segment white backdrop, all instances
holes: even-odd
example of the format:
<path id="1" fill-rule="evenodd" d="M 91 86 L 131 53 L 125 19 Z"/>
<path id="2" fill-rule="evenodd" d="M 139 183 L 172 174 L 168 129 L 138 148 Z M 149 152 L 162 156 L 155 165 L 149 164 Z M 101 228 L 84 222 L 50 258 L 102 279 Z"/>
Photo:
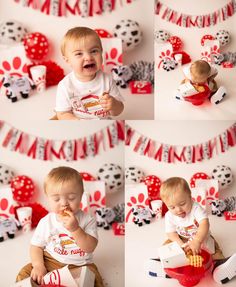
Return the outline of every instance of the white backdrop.
<path id="1" fill-rule="evenodd" d="M 234 84 L 235 72 L 235 68 L 231 69 L 218 68 L 219 73 L 216 79 L 219 85 L 225 86 L 228 92 L 228 94 L 224 101 L 218 105 L 207 103 L 199 107 L 184 101 L 175 100 L 174 93 L 179 84 L 184 77 L 181 67 L 177 67 L 174 71 L 167 72 L 162 69 L 157 68 L 159 61 L 160 45 L 155 43 L 154 54 L 155 62 L 155 93 L 156 97 L 155 104 L 155 119 L 176 119 L 185 120 L 190 119 L 231 120 L 236 118 L 235 105 L 236 107 L 236 99 L 235 95 L 236 89 Z M 231 43 L 222 48 L 222 52 L 236 52 L 236 30 L 233 28 L 236 24 L 236 15 L 214 26 L 206 28 L 186 28 L 170 23 L 156 15 L 154 20 L 155 30 L 165 29 L 173 36 L 179 36 L 184 45 L 182 49 L 190 55 L 193 60 L 198 60 L 201 55 L 201 45 L 200 41 L 203 35 L 210 34 L 215 35 L 217 31 L 224 29 L 230 32 L 231 38 Z M 200 15 L 213 12 L 222 7 L 230 1 L 227 0 L 220 0 L 214 1 L 208 1 L 200 0 L 196 1 L 180 0 L 175 1 L 165 0 L 160 1 L 174 10 L 191 15 Z"/>
<path id="2" fill-rule="evenodd" d="M 174 145 L 178 145 L 183 146 L 201 143 L 213 138 L 221 133 L 233 123 L 233 121 L 156 121 L 127 121 L 130 126 L 140 133 L 159 142 Z M 210 176 L 214 167 L 222 164 L 230 167 L 236 179 L 236 164 L 235 160 L 236 154 L 236 147 L 229 148 L 225 153 L 221 153 L 208 160 L 191 164 L 177 162 L 173 164 L 160 162 L 146 156 L 142 156 L 132 150 L 130 146 L 126 146 L 125 151 L 125 166 L 127 167 L 133 165 L 141 167 L 147 176 L 153 174 L 159 176 L 162 182 L 169 177 L 176 176 L 184 177 L 188 182 L 192 175 L 197 172 L 204 172 Z M 221 197 L 227 197 L 231 195 L 235 195 L 236 181 L 234 181 L 232 185 L 231 185 L 221 193 Z"/>
<path id="3" fill-rule="evenodd" d="M 88 26 L 92 28 L 102 28 L 112 33 L 115 25 L 123 19 L 130 19 L 138 22 L 143 32 L 143 39 L 141 44 L 133 50 L 125 53 L 123 57 L 124 64 L 129 64 L 135 61 L 143 60 L 148 61 L 153 61 L 153 1 L 136 0 L 129 4 L 123 1 L 123 6 L 119 6 L 120 1 L 117 1 L 116 9 L 112 12 L 87 18 L 83 18 L 79 16 L 74 16 L 70 14 L 66 17 L 58 17 L 45 14 L 31 8 L 23 7 L 12 0 L 6 1 L 0 0 L 0 22 L 12 19 L 23 23 L 29 32 L 40 32 L 47 36 L 51 45 L 51 50 L 48 59 L 55 61 L 63 67 L 66 73 L 69 72 L 68 66 L 64 63 L 60 54 L 60 43 L 61 39 L 67 30 L 75 26 Z M 16 112 L 20 113 L 23 118 L 41 120 L 47 119 L 52 116 L 55 103 L 55 87 L 47 90 L 44 95 L 35 95 L 25 101 L 18 102 L 13 105 L 4 97 L 0 96 L 0 110 L 2 117 L 9 119 L 10 116 L 16 121 Z M 153 94 L 149 95 L 131 95 L 129 89 L 121 90 L 125 98 L 125 111 L 118 117 L 124 119 L 154 119 L 154 103 Z M 136 109 L 132 109 L 135 103 Z"/>

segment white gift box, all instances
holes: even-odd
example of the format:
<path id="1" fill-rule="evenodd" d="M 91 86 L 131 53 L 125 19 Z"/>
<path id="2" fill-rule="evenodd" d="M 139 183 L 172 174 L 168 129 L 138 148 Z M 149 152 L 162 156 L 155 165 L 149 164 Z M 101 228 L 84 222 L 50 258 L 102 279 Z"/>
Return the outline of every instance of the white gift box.
<path id="1" fill-rule="evenodd" d="M 182 266 L 189 265 L 189 263 L 184 251 L 183 250 L 178 244 L 177 242 L 173 242 L 168 244 L 161 246 L 163 247 L 158 248 L 158 251 L 159 255 L 163 268 L 173 268 Z"/>
<path id="2" fill-rule="evenodd" d="M 68 265 L 64 267 L 53 271 L 48 273 L 44 276 L 44 284 L 58 284 L 58 286 L 79 287 L 94 287 L 95 275 L 87 266 L 79 267 L 72 270 L 68 270 Z M 12 285 L 12 287 L 31 287 L 31 279 L 30 277 L 28 278 L 23 280 Z"/>

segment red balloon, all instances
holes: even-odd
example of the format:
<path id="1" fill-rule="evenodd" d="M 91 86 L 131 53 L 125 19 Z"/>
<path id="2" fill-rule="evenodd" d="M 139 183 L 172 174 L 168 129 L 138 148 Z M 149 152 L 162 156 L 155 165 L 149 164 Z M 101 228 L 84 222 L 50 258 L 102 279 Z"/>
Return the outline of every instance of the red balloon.
<path id="1" fill-rule="evenodd" d="M 33 32 L 35 33 L 30 33 L 25 36 L 23 40 L 23 42 L 25 49 L 27 57 L 31 59 L 32 60 L 40 60 L 44 58 L 48 53 L 49 49 L 49 44 L 46 36 L 38 32 Z"/>
<path id="2" fill-rule="evenodd" d="M 112 38 L 113 37 L 112 34 L 111 34 L 107 31 L 103 29 L 94 29 L 101 39 L 102 38 Z"/>
<path id="3" fill-rule="evenodd" d="M 154 175 L 147 175 L 149 176 L 145 176 L 141 181 L 142 182 L 144 182 L 147 187 L 148 191 L 148 196 L 151 200 L 158 199 L 159 199 L 159 194 L 160 190 L 161 182 L 160 178 Z"/>
<path id="4" fill-rule="evenodd" d="M 215 37 L 211 35 L 204 35 L 201 39 L 201 45 L 204 46 L 206 40 L 215 40 Z"/>
<path id="5" fill-rule="evenodd" d="M 85 172 L 80 172 L 80 176 L 81 175 L 83 180 L 86 181 L 96 181 L 97 179 L 89 173 Z"/>
<path id="6" fill-rule="evenodd" d="M 35 187 L 34 183 L 33 183 L 32 179 L 27 176 L 23 175 L 19 176 L 17 176 L 12 179 L 10 183 L 11 188 L 13 195 L 14 200 L 15 200 L 18 202 L 26 202 L 30 200 L 34 193 Z"/>
<path id="7" fill-rule="evenodd" d="M 176 36 L 172 36 L 166 41 L 170 42 L 173 48 L 173 51 L 177 51 L 181 48 L 183 43 L 182 42 L 180 38 Z"/>
<path id="8" fill-rule="evenodd" d="M 196 173 L 192 176 L 190 180 L 190 185 L 192 189 L 193 187 L 194 189 L 195 185 L 196 180 L 201 179 L 210 179 L 210 178 L 207 174 L 202 172 L 197 172 L 199 173 Z"/>

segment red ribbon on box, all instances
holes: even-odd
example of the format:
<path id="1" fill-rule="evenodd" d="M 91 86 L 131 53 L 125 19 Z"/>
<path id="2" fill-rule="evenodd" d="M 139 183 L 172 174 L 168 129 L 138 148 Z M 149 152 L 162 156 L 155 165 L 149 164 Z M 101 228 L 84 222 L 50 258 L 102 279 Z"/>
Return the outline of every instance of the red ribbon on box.
<path id="1" fill-rule="evenodd" d="M 152 91 L 152 86 L 151 82 L 145 81 L 131 81 L 130 84 L 130 89 L 132 94 L 150 94 Z"/>

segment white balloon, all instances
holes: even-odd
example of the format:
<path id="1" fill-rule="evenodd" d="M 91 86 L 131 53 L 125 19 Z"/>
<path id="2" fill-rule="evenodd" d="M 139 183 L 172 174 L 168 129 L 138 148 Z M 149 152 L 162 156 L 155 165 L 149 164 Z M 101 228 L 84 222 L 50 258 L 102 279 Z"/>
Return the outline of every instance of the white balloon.
<path id="1" fill-rule="evenodd" d="M 0 184 L 2 184 L 6 185 L 10 184 L 11 180 L 15 175 L 12 169 L 8 166 L 4 164 L 1 164 L 0 162 Z"/>
<path id="2" fill-rule="evenodd" d="M 113 35 L 116 37 L 121 39 L 122 41 L 123 50 L 126 51 L 134 49 L 137 45 L 139 45 L 142 40 L 142 32 L 138 23 L 135 21 L 128 19 L 124 20 L 121 20 L 115 27 L 113 31 Z"/>
<path id="3" fill-rule="evenodd" d="M 219 30 L 216 34 L 216 39 L 219 40 L 220 44 L 220 46 L 224 46 L 228 44 L 229 42 L 230 44 L 230 33 L 228 31 L 224 30 Z"/>
<path id="4" fill-rule="evenodd" d="M 135 166 L 130 166 L 125 169 L 125 182 L 128 183 L 139 183 L 144 176 L 144 172 L 139 168 Z"/>
<path id="5" fill-rule="evenodd" d="M 118 191 L 123 187 L 124 183 L 124 175 L 122 169 L 119 165 L 111 163 L 106 163 L 98 170 L 97 174 L 97 178 L 100 180 L 104 181 L 106 186 L 106 192 L 109 193 L 114 193 Z"/>
<path id="6" fill-rule="evenodd" d="M 154 40 L 158 43 L 163 43 L 167 42 L 167 41 L 170 37 L 170 33 L 168 31 L 164 30 L 158 30 L 154 32 Z"/>
<path id="7" fill-rule="evenodd" d="M 213 169 L 212 174 L 212 178 L 218 180 L 220 188 L 223 189 L 227 188 L 233 181 L 233 174 L 230 168 L 230 167 L 223 165 L 219 165 L 215 168 Z"/>
<path id="8" fill-rule="evenodd" d="M 21 42 L 26 34 L 27 34 L 27 30 L 23 25 L 23 24 L 17 21 L 13 20 L 7 20 L 9 21 L 2 22 L 0 25 L 0 42 L 3 44 L 10 44 L 14 43 Z"/>

